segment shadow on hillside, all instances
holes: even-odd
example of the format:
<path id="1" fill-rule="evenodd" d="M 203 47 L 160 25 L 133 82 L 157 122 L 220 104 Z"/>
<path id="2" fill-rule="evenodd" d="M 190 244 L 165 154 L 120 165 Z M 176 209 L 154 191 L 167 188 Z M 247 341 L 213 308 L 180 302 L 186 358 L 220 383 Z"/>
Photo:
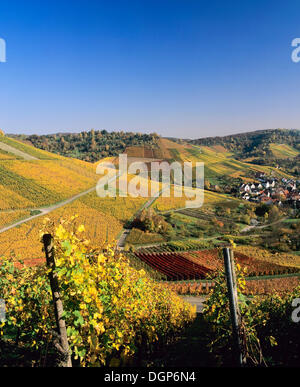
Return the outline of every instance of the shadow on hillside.
<path id="1" fill-rule="evenodd" d="M 23 347 L 21 345 L 17 346 L 12 342 L 6 341 L 2 341 L 0 344 L 0 367 L 26 367 L 24 368 L 33 367 L 51 367 L 56 365 L 57 361 L 57 356 L 53 353 L 47 352 L 47 355 L 44 351 L 42 352 L 36 351 L 36 350 Z"/>
<path id="2" fill-rule="evenodd" d="M 186 367 L 216 367 L 216 360 L 212 356 L 208 349 L 209 337 L 209 333 L 210 329 L 207 323 L 204 322 L 202 315 L 198 314 L 195 320 L 178 339 L 176 342 L 167 346 L 162 350 L 153 354 L 147 365 L 149 366 L 164 367 L 177 367 L 181 368 Z"/>
<path id="3" fill-rule="evenodd" d="M 198 314 L 195 320 L 182 334 L 177 337 L 176 342 L 166 345 L 148 354 L 144 353 L 139 355 L 130 366 L 167 367 L 179 367 L 177 368 L 190 367 L 196 368 L 203 367 L 216 367 L 216 360 L 209 351 L 208 346 L 210 334 L 210 327 L 203 319 L 202 315 Z M 57 362 L 53 351 L 47 351 L 47 355 L 33 349 L 23 348 L 12 343 L 2 341 L 0 348 L 0 367 L 55 367 Z"/>

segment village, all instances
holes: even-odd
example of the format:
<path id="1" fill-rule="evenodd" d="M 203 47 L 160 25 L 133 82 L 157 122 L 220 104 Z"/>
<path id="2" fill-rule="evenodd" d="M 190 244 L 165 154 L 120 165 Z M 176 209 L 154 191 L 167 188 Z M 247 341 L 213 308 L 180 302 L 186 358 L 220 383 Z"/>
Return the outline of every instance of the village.
<path id="1" fill-rule="evenodd" d="M 263 173 L 259 173 L 255 176 L 257 180 L 256 182 L 243 183 L 239 188 L 239 192 L 242 199 L 252 202 L 259 203 L 263 203 L 267 205 L 275 204 L 281 206 L 295 208 L 300 208 L 300 180 L 291 179 L 268 176 Z"/>

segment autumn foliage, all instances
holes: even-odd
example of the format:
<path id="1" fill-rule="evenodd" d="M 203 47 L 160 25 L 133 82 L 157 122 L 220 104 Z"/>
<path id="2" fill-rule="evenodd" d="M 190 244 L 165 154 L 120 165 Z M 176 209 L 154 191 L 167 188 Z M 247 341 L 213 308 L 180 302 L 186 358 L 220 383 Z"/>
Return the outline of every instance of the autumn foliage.
<path id="1" fill-rule="evenodd" d="M 180 299 L 176 294 L 151 280 L 143 270 L 137 271 L 132 268 L 125 257 L 117 252 L 110 245 L 100 249 L 93 248 L 84 236 L 84 226 L 77 224 L 74 216 L 70 221 L 61 221 L 57 227 L 50 223 L 45 224 L 41 233 L 50 232 L 54 237 L 57 272 L 63 304 L 69 342 L 73 357 L 83 366 L 94 366 L 126 364 L 132 356 L 142 348 L 152 347 L 156 342 L 166 342 L 184 328 L 195 316 L 194 308 Z M 2 257 L 0 264 L 0 298 L 5 299 L 7 312 L 6 321 L 0 325 L 1 339 L 18 336 L 18 341 L 39 351 L 44 350 L 45 346 L 53 341 L 55 324 L 50 288 L 48 282 L 46 267 L 37 267 L 17 266 Z"/>

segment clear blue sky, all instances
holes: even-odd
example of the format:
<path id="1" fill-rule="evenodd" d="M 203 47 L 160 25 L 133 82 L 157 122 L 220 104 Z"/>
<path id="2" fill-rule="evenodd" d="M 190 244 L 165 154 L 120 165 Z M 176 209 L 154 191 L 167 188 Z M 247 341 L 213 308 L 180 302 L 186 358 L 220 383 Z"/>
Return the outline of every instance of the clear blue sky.
<path id="1" fill-rule="evenodd" d="M 212 135 L 221 135 L 265 128 L 300 128 L 300 64 L 291 62 L 292 40 L 300 36 L 300 0 L 222 0 L 35 0 L 7 0 L 0 3 L 0 38 L 5 38 L 7 45 L 7 63 L 0 63 L 0 127 L 11 133 L 52 133 L 60 131 L 78 131 L 91 129 L 128 130 L 145 132 L 154 131 L 166 136 L 189 137 L 194 138 Z"/>

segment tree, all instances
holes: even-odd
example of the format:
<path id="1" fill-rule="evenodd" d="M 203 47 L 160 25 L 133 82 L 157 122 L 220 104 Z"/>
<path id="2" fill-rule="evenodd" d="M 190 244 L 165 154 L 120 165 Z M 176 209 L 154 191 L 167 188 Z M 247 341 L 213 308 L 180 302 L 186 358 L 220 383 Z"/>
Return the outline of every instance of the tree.
<path id="1" fill-rule="evenodd" d="M 144 210 L 143 210 L 137 218 L 133 221 L 132 226 L 136 228 L 140 229 L 146 232 L 156 232 L 162 234 L 164 234 L 168 232 L 170 228 L 169 224 L 167 223 L 163 217 L 157 214 L 156 213 L 151 207 L 150 209 Z"/>
<path id="2" fill-rule="evenodd" d="M 280 215 L 280 211 L 279 211 L 278 207 L 273 205 L 270 210 L 269 213 L 269 218 L 268 218 L 270 223 L 275 221 L 279 219 Z"/>
<path id="3" fill-rule="evenodd" d="M 255 211 L 256 215 L 259 216 L 263 217 L 267 212 L 268 214 L 269 208 L 266 204 L 263 203 L 257 207 Z"/>
<path id="4" fill-rule="evenodd" d="M 251 220 L 251 219 L 249 215 L 243 215 L 241 220 L 243 220 L 241 221 L 248 225 L 250 224 Z"/>
<path id="5" fill-rule="evenodd" d="M 210 183 L 210 181 L 206 179 L 204 182 L 204 188 L 207 190 L 209 190 L 211 186 Z"/>

